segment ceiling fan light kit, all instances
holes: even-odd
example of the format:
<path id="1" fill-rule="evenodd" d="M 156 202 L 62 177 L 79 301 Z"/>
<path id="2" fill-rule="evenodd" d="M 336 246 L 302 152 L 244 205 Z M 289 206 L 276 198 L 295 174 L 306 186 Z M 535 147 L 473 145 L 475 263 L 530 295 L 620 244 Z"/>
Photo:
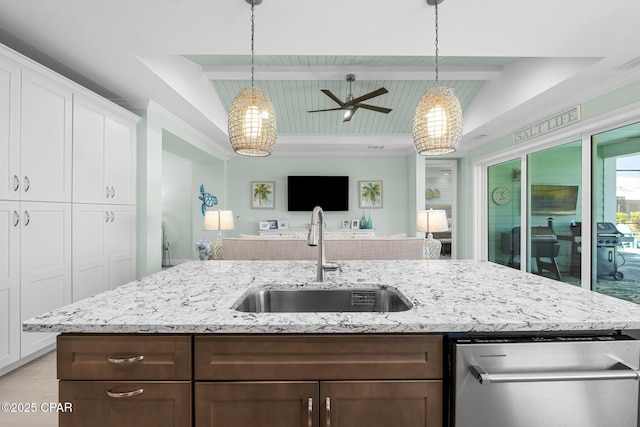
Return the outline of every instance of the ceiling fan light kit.
<path id="1" fill-rule="evenodd" d="M 420 155 L 441 155 L 450 153 L 455 151 L 462 137 L 462 111 L 459 101 L 451 88 L 439 86 L 438 81 L 438 35 L 439 31 L 438 20 L 438 4 L 445 0 L 427 0 L 428 4 L 435 6 L 436 52 L 435 58 L 436 86 L 427 90 L 420 100 L 415 111 L 413 125 L 413 137 L 416 150 Z"/>
<path id="2" fill-rule="evenodd" d="M 266 92 L 260 88 L 254 87 L 254 6 L 261 4 L 263 0 L 245 0 L 251 7 L 251 86 L 243 88 L 235 97 L 230 108 L 228 120 L 228 134 L 234 152 L 244 156 L 263 157 L 271 154 L 277 138 L 277 122 L 274 108 Z"/>
<path id="3" fill-rule="evenodd" d="M 345 102 L 344 102 L 327 89 L 320 90 L 340 106 L 336 108 L 323 109 L 307 111 L 310 113 L 344 110 L 343 122 L 349 122 L 359 108 L 365 109 L 386 114 L 392 111 L 392 109 L 365 104 L 361 103 L 364 101 L 388 93 L 387 89 L 383 87 L 356 98 L 354 98 L 352 91 L 352 84 L 355 80 L 355 74 L 348 74 L 345 79 L 349 84 L 349 93 Z"/>

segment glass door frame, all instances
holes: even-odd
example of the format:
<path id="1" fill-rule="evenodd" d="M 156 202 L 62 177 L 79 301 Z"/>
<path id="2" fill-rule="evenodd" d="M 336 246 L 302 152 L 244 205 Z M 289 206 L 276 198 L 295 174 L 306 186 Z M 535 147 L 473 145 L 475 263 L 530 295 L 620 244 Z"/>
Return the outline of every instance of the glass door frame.
<path id="1" fill-rule="evenodd" d="M 503 150 L 473 159 L 471 168 L 472 190 L 472 205 L 477 213 L 472 220 L 472 237 L 473 259 L 487 261 L 488 257 L 488 171 L 489 167 L 520 158 L 521 168 L 521 206 L 529 207 L 527 155 L 580 140 L 582 140 L 582 167 L 582 223 L 590 225 L 582 228 L 582 241 L 592 243 L 582 245 L 581 260 L 581 287 L 591 291 L 595 259 L 592 255 L 594 249 L 592 212 L 593 207 L 592 162 L 593 154 L 592 136 L 596 134 L 628 125 L 640 121 L 640 103 L 635 103 L 627 106 L 559 130 L 531 142 L 514 145 Z M 528 239 L 521 239 L 521 254 L 529 254 Z M 521 230 L 528 230 L 528 214 L 521 216 Z M 526 272 L 528 264 L 521 262 L 520 269 Z"/>

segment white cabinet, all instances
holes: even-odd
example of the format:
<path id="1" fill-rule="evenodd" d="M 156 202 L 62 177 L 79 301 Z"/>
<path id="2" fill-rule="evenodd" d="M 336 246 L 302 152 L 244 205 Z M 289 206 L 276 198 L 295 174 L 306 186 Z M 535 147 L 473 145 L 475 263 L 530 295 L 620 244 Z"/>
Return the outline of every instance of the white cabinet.
<path id="1" fill-rule="evenodd" d="M 74 204 L 73 209 L 73 302 L 77 301 L 118 286 L 131 281 L 135 279 L 135 210 L 134 206 L 81 204 Z"/>
<path id="2" fill-rule="evenodd" d="M 18 364 L 29 356 L 54 343 L 56 334 L 22 332 L 22 321 L 135 279 L 135 206 L 136 116 L 18 54 L 0 44 L 0 369 Z"/>
<path id="3" fill-rule="evenodd" d="M 21 200 L 63 202 L 71 202 L 72 146 L 71 142 L 72 106 L 72 96 L 71 92 L 48 78 L 23 70 L 22 75 L 20 149 L 20 158 Z"/>
<path id="4" fill-rule="evenodd" d="M 20 240 L 20 308 L 22 321 L 60 307 L 71 302 L 71 205 L 67 203 L 22 202 L 20 208 L 21 219 Z M 21 357 L 24 357 L 46 346 L 55 343 L 55 333 L 35 333 L 21 331 Z"/>
<path id="5" fill-rule="evenodd" d="M 101 105 L 79 96 L 74 96 L 73 145 L 73 201 L 79 203 L 98 203 L 135 204 L 135 123 L 120 118 Z"/>
<path id="6" fill-rule="evenodd" d="M 0 201 L 0 369 L 20 359 L 20 298 L 20 239 L 20 232 L 19 201 Z"/>
<path id="7" fill-rule="evenodd" d="M 20 91 L 20 68 L 0 58 L 0 200 L 19 200 L 20 168 Z"/>

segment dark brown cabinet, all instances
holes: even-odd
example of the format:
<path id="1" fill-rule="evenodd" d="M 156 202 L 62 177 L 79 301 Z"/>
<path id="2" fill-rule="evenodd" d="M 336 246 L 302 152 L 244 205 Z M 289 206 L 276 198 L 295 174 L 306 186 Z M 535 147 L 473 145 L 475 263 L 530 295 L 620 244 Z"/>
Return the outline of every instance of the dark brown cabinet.
<path id="1" fill-rule="evenodd" d="M 422 381 L 355 381 L 285 382 L 197 382 L 195 386 L 195 410 L 197 427 L 314 427 L 318 426 L 329 427 L 388 427 L 392 426 L 415 427 L 442 426 L 442 382 L 438 380 Z"/>
<path id="2" fill-rule="evenodd" d="M 194 341 L 195 405 L 196 427 L 302 426 L 311 427 L 387 427 L 391 426 L 416 427 L 441 426 L 443 406 L 442 393 L 443 361 L 442 362 L 442 337 L 423 335 L 370 335 L 342 336 L 331 335 L 233 336 L 196 336 Z"/>
<path id="3" fill-rule="evenodd" d="M 62 335 L 57 338 L 57 369 L 59 381 L 59 401 L 71 403 L 73 410 L 69 412 L 60 412 L 59 427 L 109 426 L 128 427 L 148 426 L 161 427 L 183 427 L 192 425 L 192 337 L 187 335 Z"/>
<path id="4" fill-rule="evenodd" d="M 443 341 L 441 335 L 376 335 L 372 334 L 316 335 L 245 335 L 75 334 L 62 334 L 58 339 L 59 401 L 72 403 L 73 412 L 60 412 L 60 427 L 144 426 L 163 427 L 301 427 L 429 427 L 442 425 L 443 401 Z"/>

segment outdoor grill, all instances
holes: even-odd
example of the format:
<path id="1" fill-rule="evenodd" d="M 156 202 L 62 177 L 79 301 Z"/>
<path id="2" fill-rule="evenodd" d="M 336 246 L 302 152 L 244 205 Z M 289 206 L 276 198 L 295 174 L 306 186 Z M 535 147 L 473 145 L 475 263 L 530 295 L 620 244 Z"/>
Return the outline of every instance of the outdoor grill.
<path id="1" fill-rule="evenodd" d="M 620 238 L 621 234 L 613 223 L 605 222 L 598 222 L 596 238 L 597 244 L 597 273 L 598 277 L 607 277 L 611 276 L 615 280 L 621 280 L 625 276 L 620 272 L 618 272 L 618 267 L 617 260 L 618 256 L 617 249 L 621 242 Z"/>

